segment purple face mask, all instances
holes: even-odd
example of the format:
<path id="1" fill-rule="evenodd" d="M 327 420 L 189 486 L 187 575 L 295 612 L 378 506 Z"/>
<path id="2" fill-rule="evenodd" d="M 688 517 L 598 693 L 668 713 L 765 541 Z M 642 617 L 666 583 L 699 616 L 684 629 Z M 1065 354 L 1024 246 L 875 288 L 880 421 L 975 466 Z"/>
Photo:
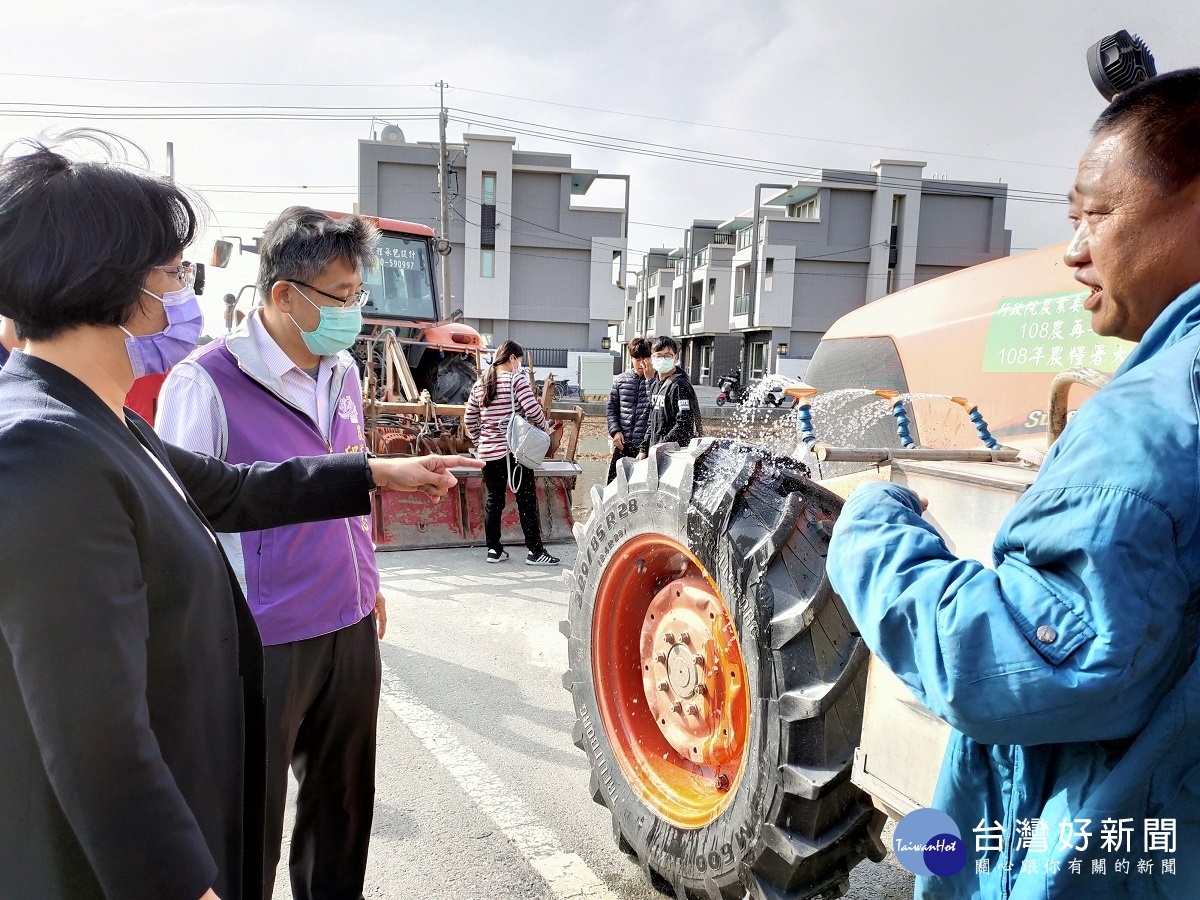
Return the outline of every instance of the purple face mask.
<path id="1" fill-rule="evenodd" d="M 125 343 L 135 379 L 151 374 L 165 373 L 195 349 L 202 329 L 203 314 L 194 290 L 190 287 L 157 296 L 143 287 L 143 291 L 162 303 L 167 315 L 167 327 L 161 332 L 148 335 L 134 335 L 123 327 L 119 326 L 128 336 Z"/>

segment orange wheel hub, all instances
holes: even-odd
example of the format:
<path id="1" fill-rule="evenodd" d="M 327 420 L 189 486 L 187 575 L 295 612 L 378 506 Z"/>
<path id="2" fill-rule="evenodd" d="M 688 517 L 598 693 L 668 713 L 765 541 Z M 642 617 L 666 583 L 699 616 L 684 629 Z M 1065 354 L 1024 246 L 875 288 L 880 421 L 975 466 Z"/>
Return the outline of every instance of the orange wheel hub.
<path id="1" fill-rule="evenodd" d="M 636 537 L 617 550 L 601 578 L 593 613 L 592 658 L 598 708 L 617 760 L 628 783 L 657 814 L 681 827 L 699 827 L 715 819 L 730 801 L 745 764 L 750 703 L 744 663 L 734 625 L 716 584 L 700 563 L 683 545 L 659 533 Z"/>

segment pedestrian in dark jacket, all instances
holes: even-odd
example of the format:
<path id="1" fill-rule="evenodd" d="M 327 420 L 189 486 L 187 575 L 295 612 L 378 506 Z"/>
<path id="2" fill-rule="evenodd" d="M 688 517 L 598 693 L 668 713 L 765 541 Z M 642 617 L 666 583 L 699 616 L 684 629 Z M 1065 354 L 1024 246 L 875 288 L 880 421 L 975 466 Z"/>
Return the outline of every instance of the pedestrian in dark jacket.
<path id="1" fill-rule="evenodd" d="M 623 458 L 632 458 L 636 456 L 645 437 L 648 424 L 650 404 L 649 394 L 650 378 L 653 372 L 651 364 L 651 346 L 649 340 L 640 337 L 630 340 L 631 368 L 615 378 L 610 393 L 607 410 L 608 429 L 613 449 L 608 475 L 609 483 L 615 478 L 617 462 Z"/>
<path id="2" fill-rule="evenodd" d="M 671 442 L 683 446 L 701 434 L 699 406 L 696 394 L 687 375 L 678 365 L 679 345 L 671 336 L 660 336 L 654 343 L 651 362 L 658 376 L 652 382 L 650 396 L 650 413 L 647 431 L 638 458 L 644 458 L 653 444 Z"/>

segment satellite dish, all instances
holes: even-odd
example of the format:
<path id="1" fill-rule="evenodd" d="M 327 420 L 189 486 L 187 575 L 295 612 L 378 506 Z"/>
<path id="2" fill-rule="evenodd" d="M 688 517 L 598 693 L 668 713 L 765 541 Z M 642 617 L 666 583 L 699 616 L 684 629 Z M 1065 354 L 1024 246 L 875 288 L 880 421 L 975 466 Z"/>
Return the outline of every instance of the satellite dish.
<path id="1" fill-rule="evenodd" d="M 380 137 L 381 141 L 395 143 L 405 143 L 405 138 L 403 132 L 398 126 L 390 124 L 382 129 Z"/>

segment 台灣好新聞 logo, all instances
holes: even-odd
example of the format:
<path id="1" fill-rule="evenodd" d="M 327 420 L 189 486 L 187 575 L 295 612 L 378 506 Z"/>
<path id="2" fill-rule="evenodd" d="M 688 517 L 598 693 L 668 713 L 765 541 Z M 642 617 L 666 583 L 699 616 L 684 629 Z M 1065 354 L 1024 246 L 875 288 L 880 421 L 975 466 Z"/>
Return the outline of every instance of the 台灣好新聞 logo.
<path id="1" fill-rule="evenodd" d="M 916 875 L 950 877 L 961 871 L 966 864 L 967 850 L 958 826 L 950 816 L 940 810 L 924 808 L 909 813 L 898 822 L 893 835 L 892 848 L 897 859 L 904 868 Z"/>

